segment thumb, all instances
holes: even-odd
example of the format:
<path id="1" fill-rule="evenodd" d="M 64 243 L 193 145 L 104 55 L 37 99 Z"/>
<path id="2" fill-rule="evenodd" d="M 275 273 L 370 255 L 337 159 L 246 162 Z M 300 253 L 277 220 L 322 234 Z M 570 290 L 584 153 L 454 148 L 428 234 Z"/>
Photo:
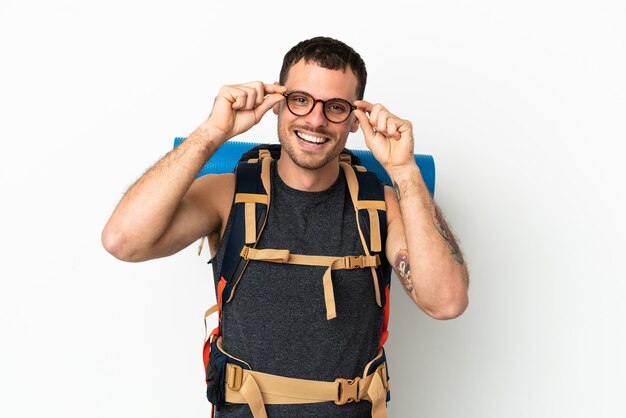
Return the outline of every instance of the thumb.
<path id="1" fill-rule="evenodd" d="M 258 106 L 254 109 L 257 122 L 262 118 L 264 114 L 276 104 L 284 100 L 284 96 L 279 93 L 272 93 L 263 98 L 263 102 Z"/>
<path id="2" fill-rule="evenodd" d="M 355 109 L 354 113 L 359 121 L 359 124 L 363 133 L 367 142 L 375 135 L 375 131 L 370 123 L 369 119 L 364 111 L 360 109 Z"/>

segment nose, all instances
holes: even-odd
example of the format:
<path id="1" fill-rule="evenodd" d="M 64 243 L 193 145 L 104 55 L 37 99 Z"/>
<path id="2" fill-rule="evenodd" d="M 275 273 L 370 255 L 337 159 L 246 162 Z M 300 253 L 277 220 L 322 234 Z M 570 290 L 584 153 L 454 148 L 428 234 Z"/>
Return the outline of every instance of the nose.
<path id="1" fill-rule="evenodd" d="M 325 104 L 320 101 L 316 101 L 312 111 L 305 117 L 306 121 L 313 126 L 325 126 L 328 122 L 325 116 L 323 109 Z"/>

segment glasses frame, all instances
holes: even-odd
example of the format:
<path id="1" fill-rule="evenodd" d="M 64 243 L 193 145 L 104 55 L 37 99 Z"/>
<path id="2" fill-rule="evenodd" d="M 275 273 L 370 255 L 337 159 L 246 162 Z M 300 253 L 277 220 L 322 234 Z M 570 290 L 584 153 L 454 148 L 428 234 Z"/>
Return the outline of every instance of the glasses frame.
<path id="1" fill-rule="evenodd" d="M 315 108 L 318 102 L 322 102 L 322 109 L 324 116 L 329 122 L 334 123 L 342 123 L 346 121 L 349 117 L 352 112 L 358 108 L 347 100 L 340 98 L 333 98 L 326 100 L 316 99 L 308 93 L 303 91 L 292 91 L 287 93 L 282 93 L 286 100 L 286 104 L 288 109 L 294 116 L 303 117 L 309 115 Z M 289 105 L 289 95 L 294 94 L 292 93 L 297 93 L 305 95 L 309 97 L 313 100 L 313 104 L 308 112 L 304 114 L 298 114 L 293 111 Z M 326 113 L 326 102 L 338 101 L 348 103 L 350 110 L 346 116 L 346 118 L 340 121 L 334 121 L 330 119 Z"/>

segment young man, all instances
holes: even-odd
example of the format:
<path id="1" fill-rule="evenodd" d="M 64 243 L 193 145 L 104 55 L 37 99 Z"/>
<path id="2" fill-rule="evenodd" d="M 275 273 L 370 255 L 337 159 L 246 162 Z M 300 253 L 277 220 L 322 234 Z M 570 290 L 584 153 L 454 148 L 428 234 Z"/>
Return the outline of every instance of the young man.
<path id="1" fill-rule="evenodd" d="M 221 87 L 209 117 L 182 143 L 146 172 L 122 198 L 104 229 L 102 239 L 106 250 L 123 261 L 141 261 L 174 254 L 201 237 L 208 236 L 218 282 L 225 241 L 233 222 L 229 220 L 236 187 L 234 174 L 209 175 L 193 180 L 206 162 L 222 144 L 255 126 L 270 109 L 278 116 L 278 137 L 283 149 L 280 158 L 271 167 L 271 204 L 266 225 L 257 248 L 287 248 L 293 253 L 329 257 L 364 254 L 346 178 L 338 159 L 350 133 L 361 129 L 368 147 L 394 183 L 383 191 L 388 236 L 381 249 L 413 301 L 428 315 L 442 320 L 459 316 L 467 306 L 468 273 L 457 243 L 429 194 L 414 159 L 414 141 L 411 123 L 392 114 L 384 106 L 363 101 L 366 78 L 365 64 L 352 48 L 335 39 L 316 37 L 295 45 L 285 56 L 279 82 L 272 84 L 256 82 Z M 332 270 L 333 314 L 329 314 L 328 291 L 321 284 L 326 268 L 302 263 L 285 264 L 257 261 L 249 263 L 237 287 L 236 297 L 221 306 L 221 350 L 251 366 L 252 370 L 282 377 L 327 382 L 363 375 L 363 367 L 378 354 L 384 311 L 374 300 L 375 286 L 370 268 Z M 384 416 L 379 405 L 371 401 L 336 405 L 333 401 L 292 404 L 262 400 L 266 409 L 258 412 L 244 403 L 227 404 L 219 410 L 222 417 L 260 416 L 279 417 L 303 416 L 350 417 Z"/>

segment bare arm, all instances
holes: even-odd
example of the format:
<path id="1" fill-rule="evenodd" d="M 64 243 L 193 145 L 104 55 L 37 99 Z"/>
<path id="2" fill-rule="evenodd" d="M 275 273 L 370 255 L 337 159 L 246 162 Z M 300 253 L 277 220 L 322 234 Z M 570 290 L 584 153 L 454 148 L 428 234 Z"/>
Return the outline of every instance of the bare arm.
<path id="1" fill-rule="evenodd" d="M 141 261 L 173 254 L 200 237 L 220 230 L 225 221 L 224 208 L 230 205 L 234 188 L 233 175 L 205 176 L 194 182 L 195 177 L 209 158 L 224 142 L 254 126 L 272 106 L 284 98 L 278 93 L 284 91 L 284 87 L 254 82 L 240 85 L 222 87 L 216 99 L 210 116 L 182 143 L 153 166 L 131 187 L 118 204 L 102 232 L 102 241 L 105 248 L 117 258 L 128 261 Z"/>
<path id="2" fill-rule="evenodd" d="M 366 139 L 366 143 L 377 159 L 387 171 L 395 188 L 386 188 L 385 200 L 387 205 L 388 235 L 386 249 L 389 260 L 408 293 L 419 307 L 434 318 L 447 319 L 459 316 L 467 308 L 469 275 L 458 245 L 440 211 L 432 200 L 413 157 L 413 136 L 410 122 L 398 118 L 381 106 L 361 101 L 354 103 L 361 108 L 355 111 Z"/>

